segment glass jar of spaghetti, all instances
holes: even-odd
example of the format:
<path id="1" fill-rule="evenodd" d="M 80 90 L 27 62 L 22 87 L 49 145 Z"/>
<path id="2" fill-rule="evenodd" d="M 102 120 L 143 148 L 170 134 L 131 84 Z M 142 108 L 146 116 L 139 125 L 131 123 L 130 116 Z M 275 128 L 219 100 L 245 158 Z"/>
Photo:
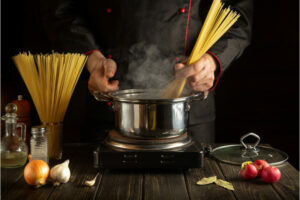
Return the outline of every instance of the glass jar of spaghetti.
<path id="1" fill-rule="evenodd" d="M 45 125 L 48 138 L 48 153 L 50 161 L 51 159 L 60 160 L 62 157 L 62 141 L 63 127 L 63 123 L 61 122 L 53 122 L 49 123 L 49 122 L 47 123 L 43 123 L 43 125 L 44 127 Z"/>

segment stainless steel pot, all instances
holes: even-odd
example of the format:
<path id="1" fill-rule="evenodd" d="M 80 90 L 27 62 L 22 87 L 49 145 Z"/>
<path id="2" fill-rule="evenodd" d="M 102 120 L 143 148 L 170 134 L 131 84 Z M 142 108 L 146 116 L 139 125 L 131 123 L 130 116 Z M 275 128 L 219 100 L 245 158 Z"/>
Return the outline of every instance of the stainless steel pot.
<path id="1" fill-rule="evenodd" d="M 175 137 L 184 134 L 187 129 L 189 118 L 190 102 L 193 100 L 202 100 L 204 94 L 200 93 L 173 99 L 162 99 L 155 97 L 159 95 L 159 90 L 139 89 L 132 89 L 128 90 L 122 90 L 105 94 L 98 92 L 94 93 L 95 98 L 100 101 L 111 101 L 115 116 L 115 129 L 126 137 L 144 139 L 162 139 Z"/>

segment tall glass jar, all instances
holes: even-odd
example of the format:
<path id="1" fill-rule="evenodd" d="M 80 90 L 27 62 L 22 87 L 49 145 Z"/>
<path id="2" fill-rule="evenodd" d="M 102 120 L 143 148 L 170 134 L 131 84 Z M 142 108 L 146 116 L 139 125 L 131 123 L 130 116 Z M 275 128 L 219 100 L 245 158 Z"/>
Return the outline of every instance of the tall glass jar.
<path id="1" fill-rule="evenodd" d="M 63 127 L 63 123 L 53 122 L 55 123 L 43 123 L 43 126 L 45 126 L 47 130 L 48 142 L 48 151 L 49 159 L 52 160 L 60 160 L 62 157 L 62 141 Z"/>
<path id="2" fill-rule="evenodd" d="M 32 159 L 35 160 L 42 160 L 46 162 L 47 163 L 49 163 L 48 148 L 48 140 L 46 132 L 46 127 L 42 126 L 33 126 L 31 129 L 31 134 L 32 134 L 30 142 L 31 151 Z"/>

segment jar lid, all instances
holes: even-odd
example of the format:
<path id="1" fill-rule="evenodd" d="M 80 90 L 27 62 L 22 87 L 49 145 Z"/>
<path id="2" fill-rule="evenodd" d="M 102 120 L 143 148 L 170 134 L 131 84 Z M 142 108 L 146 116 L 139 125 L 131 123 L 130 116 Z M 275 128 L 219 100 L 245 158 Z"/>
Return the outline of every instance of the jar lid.
<path id="1" fill-rule="evenodd" d="M 38 133 L 42 133 L 46 132 L 46 127 L 44 126 L 33 126 L 31 129 L 31 133 L 34 134 Z"/>
<path id="2" fill-rule="evenodd" d="M 270 165 L 276 165 L 281 164 L 286 161 L 288 160 L 288 155 L 284 152 L 280 150 L 270 147 L 258 145 L 260 141 L 260 137 L 257 134 L 253 133 L 249 133 L 247 134 L 242 136 L 240 139 L 241 144 L 236 144 L 221 146 L 214 149 L 210 152 L 210 156 L 211 155 L 219 161 L 231 164 L 240 165 L 244 162 L 249 161 L 253 161 L 260 159 L 267 161 Z M 257 140 L 253 146 L 248 144 L 245 144 L 244 139 L 248 137 L 252 136 L 256 138 Z"/>

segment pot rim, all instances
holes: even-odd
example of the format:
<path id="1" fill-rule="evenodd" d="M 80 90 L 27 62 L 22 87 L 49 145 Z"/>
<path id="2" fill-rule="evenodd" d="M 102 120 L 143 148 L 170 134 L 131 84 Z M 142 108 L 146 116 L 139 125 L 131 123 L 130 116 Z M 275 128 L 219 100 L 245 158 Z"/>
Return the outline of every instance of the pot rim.
<path id="1" fill-rule="evenodd" d="M 129 94 L 135 94 L 148 92 L 158 92 L 161 90 L 155 89 L 128 89 L 124 90 L 120 90 L 112 92 L 105 94 L 99 91 L 95 92 L 94 91 L 94 96 L 97 100 L 102 101 L 114 101 L 130 103 L 172 103 L 183 102 L 195 99 L 200 100 L 202 100 L 204 95 L 202 94 L 204 93 L 193 93 L 187 96 L 185 96 L 177 98 L 171 98 L 161 99 L 157 98 L 149 99 L 140 99 L 128 98 L 124 97 L 124 95 Z"/>

